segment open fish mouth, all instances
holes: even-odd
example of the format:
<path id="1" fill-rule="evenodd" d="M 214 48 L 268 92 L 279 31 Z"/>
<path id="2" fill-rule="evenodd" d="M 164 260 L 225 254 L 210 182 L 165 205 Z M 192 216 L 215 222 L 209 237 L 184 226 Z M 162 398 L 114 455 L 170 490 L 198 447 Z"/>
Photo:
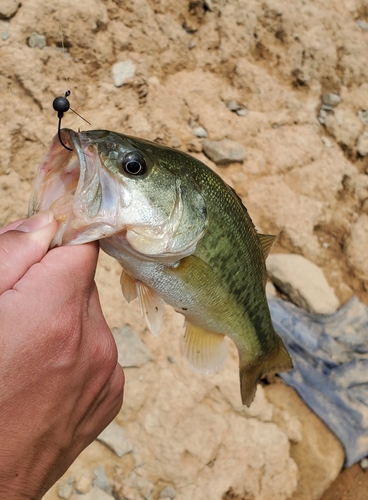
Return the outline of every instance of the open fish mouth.
<path id="1" fill-rule="evenodd" d="M 122 229 L 118 227 L 117 200 L 122 197 L 117 192 L 116 183 L 110 173 L 102 166 L 100 158 L 96 148 L 88 137 L 88 133 L 81 132 L 77 133 L 69 129 L 60 130 L 63 143 L 69 147 L 71 151 L 64 148 L 60 142 L 58 136 L 54 137 L 50 146 L 38 169 L 38 173 L 30 202 L 29 211 L 29 216 L 41 210 L 51 210 L 60 226 L 52 242 L 51 247 L 63 245 L 79 244 L 100 239 L 111 235 Z"/>

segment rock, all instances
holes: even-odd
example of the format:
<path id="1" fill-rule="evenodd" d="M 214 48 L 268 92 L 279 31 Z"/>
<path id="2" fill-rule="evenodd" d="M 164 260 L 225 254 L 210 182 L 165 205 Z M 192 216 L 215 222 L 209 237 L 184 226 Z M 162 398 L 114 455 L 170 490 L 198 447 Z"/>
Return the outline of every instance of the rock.
<path id="1" fill-rule="evenodd" d="M 368 458 L 365 458 L 360 461 L 360 466 L 363 470 L 367 470 L 368 468 Z"/>
<path id="2" fill-rule="evenodd" d="M 357 25 L 360 27 L 363 32 L 367 32 L 368 30 L 368 22 L 364 21 L 365 20 L 358 19 L 357 21 Z"/>
<path id="3" fill-rule="evenodd" d="M 97 438 L 97 440 L 103 443 L 113 451 L 120 457 L 124 456 L 125 454 L 130 453 L 133 449 L 133 445 L 129 439 L 126 435 L 125 430 L 121 426 L 114 422 L 109 424 L 109 425 Z"/>
<path id="4" fill-rule="evenodd" d="M 143 365 L 152 359 L 152 357 L 149 351 L 144 344 L 138 337 L 130 326 L 131 325 L 125 325 L 120 328 L 113 328 L 112 331 L 118 350 L 118 360 L 122 367 L 138 367 Z"/>
<path id="5" fill-rule="evenodd" d="M 106 474 L 104 466 L 100 466 L 94 469 L 95 480 L 94 478 L 93 482 L 93 486 L 95 486 L 107 493 L 110 494 L 112 493 L 112 488 L 110 484 L 109 480 Z"/>
<path id="6" fill-rule="evenodd" d="M 346 469 L 344 469 L 327 491 L 322 496 L 319 500 L 367 500 L 368 482 L 368 475 L 366 470 L 362 470 L 358 464 L 356 464 Z"/>
<path id="7" fill-rule="evenodd" d="M 366 131 L 358 137 L 357 149 L 358 153 L 362 156 L 364 156 L 368 155 L 368 131 Z"/>
<path id="8" fill-rule="evenodd" d="M 9 33 L 5 32 L 4 31 L 1 35 L 1 39 L 4 41 L 6 41 L 10 37 Z"/>
<path id="9" fill-rule="evenodd" d="M 197 126 L 192 129 L 194 135 L 199 138 L 207 138 L 207 131 L 203 128 L 205 127 Z"/>
<path id="10" fill-rule="evenodd" d="M 247 116 L 248 112 L 246 109 L 239 109 L 237 110 L 236 111 L 237 115 L 243 117 Z"/>
<path id="11" fill-rule="evenodd" d="M 319 314 L 330 314 L 335 313 L 339 306 L 339 302 L 333 290 L 329 285 L 321 269 L 312 262 L 301 255 L 293 254 L 270 254 L 266 261 L 267 270 L 274 284 L 284 293 L 289 297 L 292 302 L 312 313 Z"/>
<path id="12" fill-rule="evenodd" d="M 327 115 L 327 111 L 323 109 L 320 109 L 319 112 L 318 117 L 318 121 L 322 124 L 326 123 L 325 122 L 325 119 Z"/>
<path id="13" fill-rule="evenodd" d="M 29 47 L 33 48 L 37 48 L 41 49 L 45 47 L 46 45 L 46 37 L 35 32 L 32 32 L 28 39 L 28 43 Z"/>
<path id="14" fill-rule="evenodd" d="M 134 77 L 136 71 L 136 67 L 133 61 L 129 60 L 122 61 L 114 64 L 112 68 L 112 74 L 115 87 L 120 87 L 128 80 Z"/>
<path id="15" fill-rule="evenodd" d="M 243 162 L 246 158 L 247 154 L 245 149 L 243 145 L 237 142 L 228 139 L 224 139 L 220 141 L 215 141 L 205 140 L 203 143 L 203 152 L 215 163 L 221 165 L 227 164 L 233 162 Z"/>
<path id="16" fill-rule="evenodd" d="M 341 102 L 341 98 L 338 94 L 334 93 L 324 93 L 321 98 L 324 105 L 329 107 L 332 108 L 336 106 Z"/>
<path id="17" fill-rule="evenodd" d="M 302 424 L 297 432 L 301 434 L 298 442 L 292 445 L 292 456 L 297 464 L 300 473 L 297 487 L 288 500 L 319 500 L 322 494 L 336 478 L 340 472 L 344 462 L 344 450 L 340 442 L 318 417 L 308 408 L 298 395 L 295 390 L 280 382 L 264 387 L 266 396 L 277 408 L 290 414 Z"/>
<path id="18" fill-rule="evenodd" d="M 21 3 L 17 0 L 1 0 L 0 7 L 0 19 L 9 19 L 15 15 Z"/>
<path id="19" fill-rule="evenodd" d="M 359 119 L 364 125 L 368 124 L 368 110 L 364 109 L 357 111 L 357 115 Z"/>
<path id="20" fill-rule="evenodd" d="M 368 279 L 368 260 L 366 254 L 366 250 L 368 247 L 368 214 L 362 214 L 352 226 L 350 236 L 348 240 L 346 251 L 348 263 L 358 277 L 366 282 Z"/>
<path id="21" fill-rule="evenodd" d="M 75 480 L 74 476 L 69 476 L 69 477 L 61 481 L 58 485 L 58 494 L 59 498 L 67 500 L 69 500 L 73 492 L 74 488 L 74 484 Z"/>
<path id="22" fill-rule="evenodd" d="M 226 104 L 227 108 L 231 111 L 235 112 L 241 109 L 241 106 L 234 100 L 232 100 L 227 103 Z"/>
<path id="23" fill-rule="evenodd" d="M 176 491 L 172 486 L 168 485 L 161 491 L 159 497 L 160 499 L 164 498 L 175 499 L 177 495 Z"/>
<path id="24" fill-rule="evenodd" d="M 74 494 L 71 498 L 70 500 L 115 500 L 114 497 L 107 493 L 96 487 L 92 487 L 92 488 L 88 493 L 82 494 Z"/>
<path id="25" fill-rule="evenodd" d="M 154 486 L 153 482 L 143 477 L 136 476 L 133 481 L 133 487 L 137 489 L 141 495 L 145 500 L 152 500 L 152 495 L 154 490 Z"/>
<path id="26" fill-rule="evenodd" d="M 242 106 L 238 104 L 235 100 L 232 100 L 228 102 L 227 101 L 226 106 L 230 111 L 235 112 L 240 116 L 246 116 L 248 113 L 248 111 Z"/>
<path id="27" fill-rule="evenodd" d="M 89 492 L 92 486 L 93 477 L 89 470 L 83 470 L 83 472 L 78 476 L 80 477 L 76 477 L 75 484 L 75 488 L 76 492 L 80 494 Z"/>
<path id="28" fill-rule="evenodd" d="M 358 117 L 351 112 L 346 110 L 338 109 L 332 114 L 328 114 L 325 119 L 325 124 L 326 128 L 336 140 L 340 144 L 344 145 L 351 148 L 354 148 L 357 138 L 362 130 L 362 124 Z"/>

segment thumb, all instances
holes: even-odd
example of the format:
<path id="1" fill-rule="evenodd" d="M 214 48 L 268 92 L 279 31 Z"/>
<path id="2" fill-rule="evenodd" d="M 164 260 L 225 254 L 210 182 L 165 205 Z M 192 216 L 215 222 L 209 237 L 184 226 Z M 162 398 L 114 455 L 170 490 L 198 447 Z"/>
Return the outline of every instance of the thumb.
<path id="1" fill-rule="evenodd" d="M 47 252 L 58 227 L 51 211 L 40 212 L 21 222 L 18 226 L 11 224 L 6 232 L 0 235 L 0 294 L 13 287 L 28 270 L 33 265 L 41 260 Z"/>

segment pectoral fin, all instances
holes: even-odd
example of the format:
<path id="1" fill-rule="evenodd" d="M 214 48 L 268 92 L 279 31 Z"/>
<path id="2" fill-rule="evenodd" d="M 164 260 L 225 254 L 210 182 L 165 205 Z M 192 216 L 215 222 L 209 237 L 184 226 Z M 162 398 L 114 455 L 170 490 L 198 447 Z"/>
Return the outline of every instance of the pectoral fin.
<path id="1" fill-rule="evenodd" d="M 227 355 L 227 345 L 225 341 L 224 335 L 204 330 L 186 321 L 186 329 L 184 337 L 184 349 L 185 355 L 189 363 L 196 372 L 209 374 L 217 372 L 221 367 Z"/>
<path id="2" fill-rule="evenodd" d="M 136 281 L 136 288 L 140 306 L 141 312 L 143 316 L 146 320 L 147 325 L 149 329 L 153 335 L 158 336 L 161 329 L 162 323 L 163 314 L 165 303 L 153 290 L 145 285 L 141 281 Z"/>
<path id="3" fill-rule="evenodd" d="M 293 367 L 292 361 L 280 337 L 279 342 L 276 348 L 268 357 L 258 363 L 243 363 L 241 359 L 239 364 L 240 376 L 240 383 L 242 402 L 245 405 L 249 407 L 253 400 L 256 392 L 257 384 L 261 378 L 270 373 L 273 373 L 291 370 Z"/>
<path id="4" fill-rule="evenodd" d="M 120 281 L 122 292 L 124 296 L 128 303 L 129 303 L 137 297 L 136 281 L 137 280 L 133 279 L 123 268 L 121 276 Z"/>

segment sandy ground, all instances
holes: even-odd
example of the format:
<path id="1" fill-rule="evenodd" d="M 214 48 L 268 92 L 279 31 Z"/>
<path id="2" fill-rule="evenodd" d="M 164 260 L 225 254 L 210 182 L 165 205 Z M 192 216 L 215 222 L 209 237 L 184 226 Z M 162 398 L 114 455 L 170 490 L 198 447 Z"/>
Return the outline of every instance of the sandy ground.
<path id="1" fill-rule="evenodd" d="M 355 294 L 368 304 L 368 263 L 364 250 L 368 244 L 368 122 L 366 118 L 368 106 L 368 3 L 364 0 L 298 0 L 292 3 L 278 0 L 190 0 L 114 0 L 24 0 L 2 0 L 0 8 L 0 187 L 0 225 L 25 215 L 36 170 L 57 128 L 57 119 L 50 103 L 69 88 L 71 106 L 92 123 L 92 128 L 71 112 L 63 118 L 63 127 L 107 129 L 138 136 L 190 152 L 219 173 L 239 193 L 260 231 L 280 235 L 273 251 L 300 253 L 320 265 L 342 304 Z M 120 293 L 118 264 L 102 254 L 97 276 L 103 309 L 110 327 L 130 324 L 152 353 L 152 361 L 139 368 L 128 368 L 125 404 L 116 421 L 124 427 L 135 449 L 120 459 L 100 443 L 92 443 L 67 473 L 77 478 L 90 473 L 96 465 L 104 465 L 118 499 L 157 498 L 165 485 L 174 485 L 178 499 L 317 499 L 332 485 L 323 499 L 364 498 L 365 477 L 356 466 L 338 477 L 344 459 L 341 445 L 292 390 L 277 382 L 259 390 L 250 411 L 240 407 L 236 352 L 232 349 L 221 373 L 207 379 L 191 372 L 181 353 L 182 318 L 167 309 L 164 330 L 158 340 L 151 337 L 134 303 L 128 307 Z M 246 147 L 247 160 L 219 168 L 202 153 L 202 140 L 192 132 L 196 126 L 204 127 L 210 140 L 229 138 Z M 127 60 L 134 71 L 121 87 L 114 84 L 113 65 Z M 342 101 L 335 107 L 321 110 L 321 97 L 325 92 L 338 94 Z M 246 116 L 230 111 L 226 104 L 235 99 Z M 44 498 L 57 499 L 56 486 Z"/>

